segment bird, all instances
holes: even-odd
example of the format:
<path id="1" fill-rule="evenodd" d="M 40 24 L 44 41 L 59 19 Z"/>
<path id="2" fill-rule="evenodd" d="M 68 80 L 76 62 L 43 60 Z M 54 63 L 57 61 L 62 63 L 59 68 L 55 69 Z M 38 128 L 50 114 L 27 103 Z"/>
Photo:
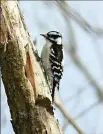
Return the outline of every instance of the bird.
<path id="1" fill-rule="evenodd" d="M 64 64 L 63 66 L 64 56 L 64 50 L 62 42 L 62 34 L 60 32 L 54 31 L 49 31 L 48 33 L 44 34 L 39 34 L 44 37 L 46 41 L 46 43 L 43 47 L 41 53 L 41 60 L 42 64 L 45 74 L 46 79 L 50 89 L 52 100 L 52 102 L 54 102 L 55 90 L 59 91 L 60 85 L 60 79 L 61 81 L 63 74 L 63 72 L 64 68 L 63 70 Z"/>

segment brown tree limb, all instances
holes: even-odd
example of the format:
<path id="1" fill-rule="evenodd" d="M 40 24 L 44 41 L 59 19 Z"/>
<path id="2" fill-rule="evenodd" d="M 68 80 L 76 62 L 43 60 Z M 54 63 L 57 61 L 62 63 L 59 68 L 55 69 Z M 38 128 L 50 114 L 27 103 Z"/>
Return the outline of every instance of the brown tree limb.
<path id="1" fill-rule="evenodd" d="M 80 127 L 75 120 L 75 119 L 72 118 L 70 114 L 65 108 L 61 101 L 60 101 L 59 97 L 57 97 L 59 98 L 55 97 L 55 103 L 56 105 L 62 113 L 69 123 L 71 123 L 71 124 L 79 134 L 85 134 L 85 133 Z"/>
<path id="2" fill-rule="evenodd" d="M 11 117 L 11 121 L 15 134 L 60 134 L 62 133 L 60 129 L 60 127 L 57 120 L 54 116 L 53 105 L 52 107 L 51 100 L 51 96 L 43 74 L 41 68 L 34 55 L 32 47 L 33 47 L 33 41 L 32 41 L 25 24 L 17 1 L 10 1 L 4 0 L 6 1 L 1 1 L 1 5 L 0 9 L 2 17 L 1 18 L 2 21 L 1 26 L 2 30 L 0 32 L 2 36 L 5 38 L 0 39 L 0 46 L 2 45 L 6 46 L 5 52 L 3 49 L 1 56 L 0 54 L 0 61 L 2 77 L 7 97 L 8 104 L 10 109 Z"/>
<path id="3" fill-rule="evenodd" d="M 96 102 L 92 104 L 87 108 L 82 111 L 77 115 L 73 118 L 75 118 L 75 120 L 79 119 L 89 112 L 91 111 L 89 110 L 91 110 L 100 104 L 100 101 L 96 101 Z M 62 128 L 63 132 L 65 131 L 68 126 L 69 125 L 70 125 L 67 121 L 67 119 Z"/>

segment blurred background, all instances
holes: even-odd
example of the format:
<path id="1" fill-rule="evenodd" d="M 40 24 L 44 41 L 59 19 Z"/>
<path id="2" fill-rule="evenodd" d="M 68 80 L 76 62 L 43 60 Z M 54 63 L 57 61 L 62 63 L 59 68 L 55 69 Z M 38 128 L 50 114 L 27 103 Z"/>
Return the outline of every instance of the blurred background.
<path id="1" fill-rule="evenodd" d="M 73 126 L 73 124 L 69 123 L 68 120 L 69 117 L 65 117 L 65 112 L 67 112 L 77 123 L 80 128 L 87 134 L 103 134 L 103 1 L 19 1 L 20 7 L 24 16 L 26 24 L 33 40 L 36 40 L 36 46 L 40 55 L 43 45 L 45 44 L 45 40 L 40 36 L 41 33 L 45 33 L 49 31 L 53 31 L 55 30 L 60 32 L 63 36 L 63 42 L 65 51 L 64 64 L 64 74 L 60 84 L 60 89 L 59 96 L 56 100 L 55 107 L 57 107 L 55 111 L 56 117 L 59 121 L 64 134 L 78 134 L 77 130 Z M 1 84 L 1 134 L 14 134 L 10 121 L 10 115 L 4 88 L 2 81 Z"/>

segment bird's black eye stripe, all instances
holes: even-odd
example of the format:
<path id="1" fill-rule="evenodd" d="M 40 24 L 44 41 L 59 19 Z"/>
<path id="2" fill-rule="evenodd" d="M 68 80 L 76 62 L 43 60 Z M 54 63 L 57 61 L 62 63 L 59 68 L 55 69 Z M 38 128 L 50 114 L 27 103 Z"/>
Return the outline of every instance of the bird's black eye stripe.
<path id="1" fill-rule="evenodd" d="M 48 37 L 56 39 L 56 38 L 61 37 L 60 35 L 48 34 Z"/>

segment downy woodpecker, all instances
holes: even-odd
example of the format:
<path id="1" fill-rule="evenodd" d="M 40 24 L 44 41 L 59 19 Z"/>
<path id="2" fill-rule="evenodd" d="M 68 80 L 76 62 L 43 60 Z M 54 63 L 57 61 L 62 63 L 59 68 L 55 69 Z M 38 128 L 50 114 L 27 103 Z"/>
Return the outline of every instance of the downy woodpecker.
<path id="1" fill-rule="evenodd" d="M 42 65 L 44 69 L 45 74 L 47 81 L 47 82 L 49 86 L 52 98 L 52 101 L 54 101 L 54 98 L 55 90 L 59 90 L 60 81 L 62 77 L 63 73 L 63 51 L 62 36 L 59 32 L 55 31 L 51 31 L 46 34 L 39 34 L 41 35 L 46 39 L 46 43 L 43 48 L 41 54 Z"/>

